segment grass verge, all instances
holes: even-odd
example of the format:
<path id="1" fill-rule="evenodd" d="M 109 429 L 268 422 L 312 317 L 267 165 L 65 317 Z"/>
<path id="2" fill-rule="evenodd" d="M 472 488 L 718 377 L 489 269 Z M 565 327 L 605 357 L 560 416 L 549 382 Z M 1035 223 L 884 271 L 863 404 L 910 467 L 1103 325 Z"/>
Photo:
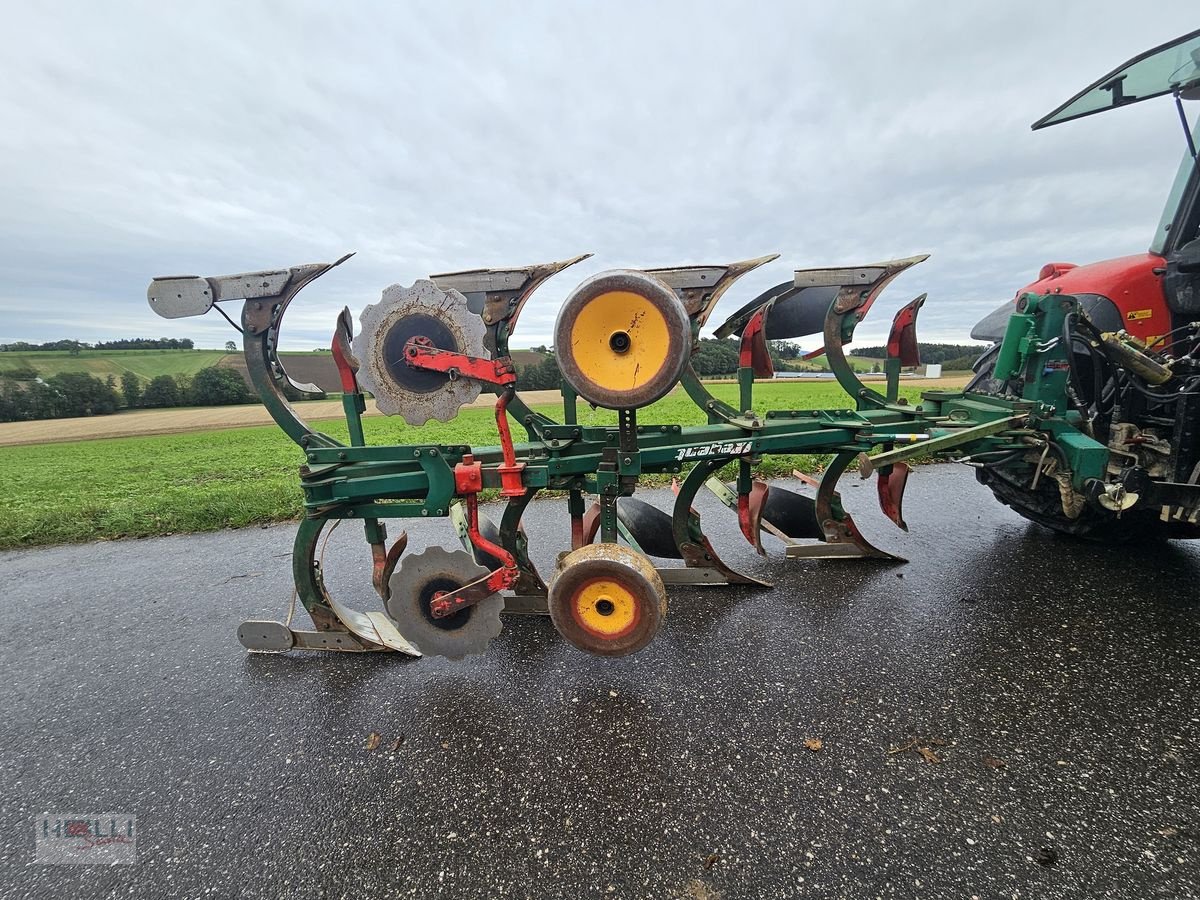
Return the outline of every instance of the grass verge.
<path id="1" fill-rule="evenodd" d="M 0 448 L 0 468 L 9 473 L 7 489 L 0 498 L 0 549 L 125 537 L 213 530 L 286 520 L 302 515 L 302 496 L 296 471 L 302 459 L 299 449 L 274 426 Z M 458 443 L 484 445 L 497 443 L 494 419 L 490 409 L 464 410 L 453 422 L 415 429 L 397 418 L 374 417 L 364 420 L 368 443 Z M 758 409 L 840 408 L 847 406 L 847 397 L 835 384 L 782 383 L 755 386 Z M 649 424 L 701 424 L 704 418 L 686 396 L 678 391 L 639 413 L 639 421 Z M 795 467 L 814 472 L 825 458 L 798 455 L 767 457 L 759 471 L 765 476 L 786 475 Z M 586 424 L 615 424 L 615 413 L 582 407 L 580 418 Z M 348 440 L 343 421 L 321 422 L 321 430 L 341 440 Z M 736 385 L 712 385 L 713 392 L 722 399 L 735 401 Z M 911 400 L 919 399 L 920 387 L 901 391 Z M 558 408 L 540 407 L 558 419 Z"/>

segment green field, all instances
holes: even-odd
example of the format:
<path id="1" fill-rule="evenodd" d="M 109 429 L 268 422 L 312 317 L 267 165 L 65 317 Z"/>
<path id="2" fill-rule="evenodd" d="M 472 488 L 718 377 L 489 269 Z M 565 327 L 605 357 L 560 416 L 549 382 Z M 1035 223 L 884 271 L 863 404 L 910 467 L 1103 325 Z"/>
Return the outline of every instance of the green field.
<path id="1" fill-rule="evenodd" d="M 77 354 L 61 351 L 0 352 L 0 374 L 8 370 L 31 368 L 43 379 L 59 373 L 86 373 L 103 379 L 111 374 L 118 378 L 126 371 L 131 371 L 147 381 L 159 375 L 193 375 L 201 369 L 219 364 L 227 358 L 241 359 L 241 351 L 231 354 L 223 350 L 82 350 Z M 313 356 L 307 351 L 281 351 L 280 356 Z"/>
<path id="2" fill-rule="evenodd" d="M 810 360 L 795 359 L 784 361 L 788 369 L 803 371 L 829 371 L 829 365 L 828 358 L 823 354 Z M 873 367 L 878 366 L 880 372 L 884 362 L 883 358 L 875 358 L 846 355 L 846 360 L 854 371 L 862 373 L 872 372 Z"/>
<path id="3" fill-rule="evenodd" d="M 124 372 L 131 371 L 147 381 L 158 375 L 192 375 L 203 368 L 216 365 L 229 354 L 222 350 L 83 350 L 74 355 L 67 351 L 0 352 L 0 372 L 27 367 L 33 368 L 42 379 L 61 373 L 85 373 L 104 379 L 110 374 L 119 379 Z"/>
<path id="4" fill-rule="evenodd" d="M 303 510 L 296 468 L 303 461 L 299 450 L 276 427 L 270 426 L 195 433 L 0 448 L 0 468 L 9 473 L 6 489 L 0 497 L 0 548 L 220 529 L 296 518 Z M 469 409 L 447 424 L 414 429 L 398 418 L 372 417 L 364 420 L 369 443 L 443 443 L 496 444 L 494 416 L 489 409 Z M 833 408 L 846 406 L 846 396 L 835 383 L 757 385 L 758 408 Z M 704 418 L 686 396 L 679 391 L 639 413 L 640 422 L 660 424 L 701 424 Z M 761 472 L 766 475 L 787 474 L 795 465 L 813 471 L 822 461 L 814 457 L 769 457 Z M 615 413 L 581 407 L 581 421 L 590 424 L 615 423 Z M 321 422 L 320 430 L 346 441 L 344 422 Z M 712 385 L 714 394 L 728 401 L 736 400 L 736 384 Z M 919 397 L 920 387 L 902 390 L 912 401 Z M 556 418 L 556 407 L 541 407 Z"/>

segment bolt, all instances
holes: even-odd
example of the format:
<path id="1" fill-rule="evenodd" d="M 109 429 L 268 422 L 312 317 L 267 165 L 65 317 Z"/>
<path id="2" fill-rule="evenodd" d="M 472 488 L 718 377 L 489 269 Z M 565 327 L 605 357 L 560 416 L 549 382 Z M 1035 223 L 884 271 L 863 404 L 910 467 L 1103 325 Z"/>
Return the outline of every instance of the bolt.
<path id="1" fill-rule="evenodd" d="M 628 457 L 628 456 L 623 458 L 623 460 L 624 464 L 629 465 L 633 462 L 632 461 L 631 457 Z"/>
<path id="2" fill-rule="evenodd" d="M 344 451 L 340 451 L 337 455 L 337 459 L 343 460 L 347 459 L 347 455 Z"/>
<path id="3" fill-rule="evenodd" d="M 414 457 L 420 457 L 422 452 L 418 449 L 413 452 Z"/>
<path id="4" fill-rule="evenodd" d="M 421 511 L 422 516 L 428 516 L 429 514 L 428 508 L 427 510 L 423 508 Z"/>

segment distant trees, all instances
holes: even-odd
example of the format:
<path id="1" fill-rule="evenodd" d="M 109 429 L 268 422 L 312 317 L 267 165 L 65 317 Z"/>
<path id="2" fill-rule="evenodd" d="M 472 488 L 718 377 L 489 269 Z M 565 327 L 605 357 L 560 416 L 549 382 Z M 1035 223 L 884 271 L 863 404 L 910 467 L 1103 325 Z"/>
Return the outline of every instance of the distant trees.
<path id="1" fill-rule="evenodd" d="M 987 344 L 954 344 L 918 343 L 922 363 L 945 364 L 951 362 L 960 363 L 965 358 L 969 358 L 972 363 L 988 348 Z M 848 351 L 851 356 L 874 358 L 883 358 L 887 356 L 886 347 L 882 346 L 855 347 Z M 971 368 L 968 364 L 965 368 Z"/>
<path id="2" fill-rule="evenodd" d="M 120 404 L 120 398 L 115 387 L 115 380 L 103 381 L 85 373 L 66 372 L 54 375 L 44 381 L 38 380 L 23 382 L 12 379 L 0 379 L 0 421 L 6 421 L 74 417 L 109 414 L 116 411 Z"/>
<path id="3" fill-rule="evenodd" d="M 135 350 L 146 349 L 189 350 L 194 349 L 193 339 L 163 338 L 156 339 L 142 338 L 122 339 L 92 344 L 85 342 L 66 339 L 38 344 L 22 341 L 0 344 L 0 352 L 67 351 L 76 356 L 81 350 L 91 349 L 98 350 Z"/>
<path id="4" fill-rule="evenodd" d="M 226 341 L 224 346 L 226 351 L 230 353 L 236 352 L 237 348 L 237 343 L 231 340 L 230 341 Z"/>
<path id="5" fill-rule="evenodd" d="M 164 374 L 153 377 L 143 392 L 141 400 L 141 406 L 147 408 L 153 408 L 176 407 L 182 405 L 183 394 L 178 381 L 175 377 Z"/>
<path id="6" fill-rule="evenodd" d="M 162 374 L 155 377 L 146 384 L 134 373 L 127 371 L 118 379 L 110 374 L 105 381 L 85 373 L 63 372 L 43 380 L 35 377 L 25 380 L 0 375 L 0 422 L 100 415 L 116 412 L 120 408 L 162 408 L 186 406 L 213 406 L 254 402 L 257 398 L 236 370 L 215 366 L 202 369 L 192 377 Z"/>
<path id="7" fill-rule="evenodd" d="M 690 360 L 696 373 L 702 377 L 712 377 L 736 374 L 739 362 L 739 341 L 733 338 L 721 339 L 700 339 L 698 347 L 693 350 Z"/>
<path id="8" fill-rule="evenodd" d="M 702 377 L 735 376 L 739 365 L 739 342 L 736 338 L 720 339 L 703 338 L 690 357 L 695 372 Z M 543 346 L 531 348 L 534 352 L 544 352 L 548 354 L 539 362 L 521 367 L 518 374 L 517 387 L 522 390 L 536 390 L 557 389 L 561 386 L 562 378 L 557 360 L 552 351 Z M 797 359 L 803 352 L 799 346 L 789 341 L 774 341 L 767 345 L 773 361 L 778 365 L 782 359 Z"/>
<path id="9" fill-rule="evenodd" d="M 201 406 L 231 405 L 250 402 L 256 399 L 247 386 L 241 375 L 235 370 L 218 366 L 202 368 L 193 378 L 187 394 L 188 405 Z"/>
<path id="10" fill-rule="evenodd" d="M 518 373 L 517 388 L 523 390 L 558 390 L 563 382 L 556 356 L 548 355 L 536 364 L 523 367 Z"/>
<path id="11" fill-rule="evenodd" d="M 768 348 L 773 359 L 780 359 L 787 360 L 799 358 L 803 353 L 801 346 L 791 341 L 783 340 L 768 341 Z"/>
<path id="12" fill-rule="evenodd" d="M 46 384 L 57 393 L 58 401 L 55 417 L 75 417 L 108 414 L 115 412 L 120 404 L 120 399 L 113 383 L 103 382 L 93 376 L 83 373 L 64 372 L 55 375 L 46 380 Z"/>
<path id="13" fill-rule="evenodd" d="M 121 377 L 121 389 L 125 405 L 129 408 L 135 408 L 140 405 L 142 397 L 142 392 L 141 379 L 133 372 L 126 370 Z"/>

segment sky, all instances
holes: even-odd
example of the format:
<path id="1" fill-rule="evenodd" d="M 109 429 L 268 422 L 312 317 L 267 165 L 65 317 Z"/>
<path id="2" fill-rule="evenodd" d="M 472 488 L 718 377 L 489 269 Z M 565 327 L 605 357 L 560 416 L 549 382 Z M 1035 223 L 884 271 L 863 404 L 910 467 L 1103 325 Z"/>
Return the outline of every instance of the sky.
<path id="1" fill-rule="evenodd" d="M 510 266 L 597 254 L 542 286 L 522 314 L 512 347 L 549 343 L 559 303 L 582 278 L 608 268 L 722 263 L 780 252 L 780 260 L 743 278 L 721 301 L 709 326 L 796 268 L 860 264 L 930 252 L 932 258 L 894 281 L 857 333 L 860 346 L 883 339 L 893 311 L 920 292 L 929 292 L 918 329 L 923 341 L 964 341 L 973 323 L 1027 284 L 1046 261 L 1086 262 L 1146 250 L 1184 146 L 1176 113 L 1166 98 L 1032 133 L 1029 124 L 1112 68 L 1145 49 L 1200 27 L 1195 0 L 1134 8 L 1126 2 L 944 3 L 482 3 L 68 2 L 2 0 L 6 37 L 0 68 L 0 342 L 171 336 L 218 348 L 236 335 L 219 315 L 166 321 L 149 310 L 144 293 L 153 275 L 220 275 L 357 256 L 306 289 L 288 310 L 283 349 L 327 347 L 338 310 L 347 305 L 355 316 L 387 286 L 450 270 Z"/>

